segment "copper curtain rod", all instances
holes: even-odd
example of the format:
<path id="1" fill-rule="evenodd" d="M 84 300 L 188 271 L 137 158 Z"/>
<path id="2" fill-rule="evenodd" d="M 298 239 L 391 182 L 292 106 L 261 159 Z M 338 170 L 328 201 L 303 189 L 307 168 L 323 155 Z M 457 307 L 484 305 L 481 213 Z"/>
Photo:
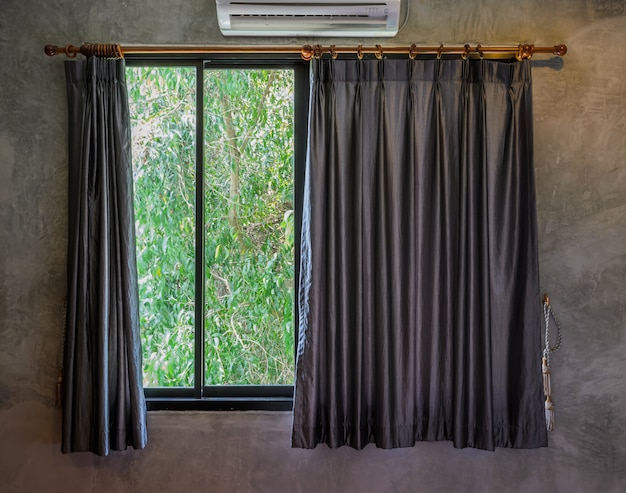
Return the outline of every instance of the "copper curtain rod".
<path id="1" fill-rule="evenodd" d="M 320 57 L 324 54 L 330 54 L 333 58 L 341 54 L 356 54 L 358 58 L 362 58 L 364 54 L 373 54 L 380 59 L 386 54 L 405 54 L 412 58 L 422 54 L 441 56 L 445 55 L 459 55 L 464 58 L 470 57 L 507 58 L 515 58 L 519 60 L 529 59 L 536 54 L 550 54 L 564 57 L 567 51 L 566 45 L 562 44 L 549 47 L 539 47 L 532 44 L 521 44 L 517 46 L 483 46 L 479 44 L 474 46 L 467 44 L 463 46 L 422 46 L 414 45 L 401 47 L 397 46 L 386 46 L 364 47 L 360 44 L 356 47 L 341 47 L 333 45 L 326 47 L 320 45 L 288 46 L 144 46 L 135 45 L 124 46 L 117 44 L 96 44 L 86 43 L 80 46 L 67 45 L 63 46 L 46 45 L 45 53 L 50 56 L 64 54 L 72 59 L 77 55 L 122 58 L 126 55 L 134 55 L 229 54 L 300 54 L 304 60 Z"/>

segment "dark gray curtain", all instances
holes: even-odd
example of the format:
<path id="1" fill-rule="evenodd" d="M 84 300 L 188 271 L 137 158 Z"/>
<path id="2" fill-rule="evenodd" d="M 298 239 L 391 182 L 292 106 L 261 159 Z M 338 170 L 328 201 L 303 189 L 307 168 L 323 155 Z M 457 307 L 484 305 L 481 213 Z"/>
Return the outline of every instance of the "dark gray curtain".
<path id="1" fill-rule="evenodd" d="M 145 399 L 143 394 L 133 205 L 130 128 L 124 61 L 90 58 L 85 61 L 67 62 L 66 68 L 69 120 L 69 197 L 68 295 L 67 318 L 64 354 L 64 383 L 62 452 L 90 451 L 105 456 L 112 449 L 143 448 L 147 440 Z"/>
<path id="2" fill-rule="evenodd" d="M 360 448 L 371 442 L 382 448 L 413 446 L 419 440 L 451 440 L 455 447 L 473 447 L 492 450 L 496 447 L 532 448 L 547 445 L 539 361 L 541 353 L 540 327 L 541 307 L 538 278 L 535 199 L 532 151 L 531 73 L 529 63 L 479 60 L 325 60 L 313 60 L 309 143 L 303 218 L 300 299 L 300 331 L 297 359 L 292 446 L 312 449 L 319 443 Z"/>

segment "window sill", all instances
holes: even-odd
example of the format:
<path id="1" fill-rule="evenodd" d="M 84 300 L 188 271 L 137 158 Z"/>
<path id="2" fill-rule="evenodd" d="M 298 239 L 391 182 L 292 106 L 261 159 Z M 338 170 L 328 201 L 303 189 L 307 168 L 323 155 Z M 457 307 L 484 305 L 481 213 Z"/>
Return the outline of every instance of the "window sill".
<path id="1" fill-rule="evenodd" d="M 293 404 L 291 398 L 278 397 L 260 398 L 242 398 L 222 397 L 202 398 L 198 399 L 194 398 L 180 398 L 152 397 L 146 399 L 147 411 L 169 410 L 182 411 L 223 411 L 227 410 L 231 411 L 250 411 L 254 410 L 275 411 L 291 411 Z"/>
<path id="2" fill-rule="evenodd" d="M 287 385 L 265 386 L 209 386 L 204 388 L 204 397 L 195 397 L 193 389 L 171 388 L 145 388 L 147 411 L 168 410 L 175 410 L 179 411 L 192 410 L 223 411 L 227 410 L 240 411 L 262 410 L 267 411 L 291 411 L 293 406 L 293 386 Z"/>

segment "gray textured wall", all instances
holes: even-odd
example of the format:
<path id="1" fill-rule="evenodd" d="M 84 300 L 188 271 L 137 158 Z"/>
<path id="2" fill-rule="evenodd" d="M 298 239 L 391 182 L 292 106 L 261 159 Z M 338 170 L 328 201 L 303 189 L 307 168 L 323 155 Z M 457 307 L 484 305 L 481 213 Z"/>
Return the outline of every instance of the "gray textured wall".
<path id="1" fill-rule="evenodd" d="M 626 303 L 626 87 L 624 80 L 626 61 L 626 9 L 624 0 L 476 0 L 414 0 L 408 25 L 392 44 L 429 43 L 567 43 L 570 50 L 560 70 L 537 66 L 534 75 L 535 139 L 542 281 L 564 326 L 564 348 L 553 358 L 554 398 L 557 409 L 557 430 L 550 435 L 550 448 L 530 451 L 498 450 L 494 453 L 455 449 L 448 443 L 424 443 L 410 449 L 384 451 L 369 447 L 359 453 L 350 449 L 301 451 L 289 449 L 289 413 L 150 413 L 150 441 L 147 450 L 116 453 L 105 459 L 86 454 L 60 455 L 60 415 L 53 402 L 62 336 L 62 301 L 65 293 L 66 215 L 66 116 L 63 59 L 43 56 L 43 45 L 84 42 L 223 44 L 224 40 L 216 29 L 213 0 L 118 0 L 41 2 L 34 0 L 2 0 L 0 20 L 0 491 L 272 491 L 384 492 L 388 491 L 563 492 L 626 491 L 626 342 L 624 338 Z"/>

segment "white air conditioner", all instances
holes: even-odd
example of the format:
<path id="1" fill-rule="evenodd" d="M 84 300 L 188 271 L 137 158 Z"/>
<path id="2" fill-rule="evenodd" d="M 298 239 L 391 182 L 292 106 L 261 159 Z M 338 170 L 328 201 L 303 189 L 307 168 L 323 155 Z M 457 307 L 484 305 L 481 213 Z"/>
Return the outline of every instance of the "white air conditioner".
<path id="1" fill-rule="evenodd" d="M 221 32 L 227 36 L 272 36 L 369 37 L 391 37 L 397 35 L 401 0 L 335 0 L 216 0 L 218 22 Z"/>

